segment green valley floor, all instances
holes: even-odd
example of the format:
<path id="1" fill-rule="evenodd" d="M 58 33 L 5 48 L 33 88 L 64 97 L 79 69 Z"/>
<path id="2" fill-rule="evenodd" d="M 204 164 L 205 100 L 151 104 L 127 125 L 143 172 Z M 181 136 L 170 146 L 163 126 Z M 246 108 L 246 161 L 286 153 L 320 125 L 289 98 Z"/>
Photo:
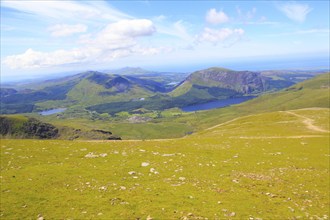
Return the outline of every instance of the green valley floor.
<path id="1" fill-rule="evenodd" d="M 174 219 L 329 219 L 329 162 L 330 158 L 329 145 L 329 116 L 330 112 L 328 108 L 309 108 L 304 109 L 257 114 L 238 118 L 202 131 L 184 138 L 156 140 L 98 141 L 26 140 L 1 140 L 1 184 L 0 219 Z"/>

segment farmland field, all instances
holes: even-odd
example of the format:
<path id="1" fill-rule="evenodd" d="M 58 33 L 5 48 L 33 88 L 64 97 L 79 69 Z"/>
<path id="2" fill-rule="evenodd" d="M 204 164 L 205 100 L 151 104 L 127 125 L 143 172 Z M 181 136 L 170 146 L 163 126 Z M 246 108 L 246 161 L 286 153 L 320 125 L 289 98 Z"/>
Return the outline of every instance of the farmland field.
<path id="1" fill-rule="evenodd" d="M 0 213 L 1 219 L 36 219 L 40 217 L 48 219 L 214 219 L 329 219 L 329 108 L 310 108 L 304 109 L 257 114 L 238 118 L 199 132 L 188 137 L 177 139 L 149 140 L 105 141 L 22 140 L 1 140 L 1 204 Z"/>

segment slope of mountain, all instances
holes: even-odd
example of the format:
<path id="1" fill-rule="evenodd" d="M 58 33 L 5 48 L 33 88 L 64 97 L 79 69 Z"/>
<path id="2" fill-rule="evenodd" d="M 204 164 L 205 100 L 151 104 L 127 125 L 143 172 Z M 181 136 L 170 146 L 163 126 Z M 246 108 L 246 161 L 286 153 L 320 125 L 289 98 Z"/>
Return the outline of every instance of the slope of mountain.
<path id="1" fill-rule="evenodd" d="M 58 135 L 58 129 L 52 125 L 47 123 L 44 123 L 36 119 L 23 116 L 19 115 L 12 115 L 10 116 L 0 116 L 0 137 L 21 138 L 30 138 L 47 139 L 56 138 Z"/>
<path id="2" fill-rule="evenodd" d="M 128 77 L 123 76 L 106 74 L 93 71 L 82 73 L 72 76 L 44 81 L 43 83 L 34 84 L 34 83 L 25 85 L 25 89 L 19 91 L 9 88 L 1 88 L 1 113 L 9 114 L 36 111 L 42 109 L 74 106 L 78 105 L 83 107 L 91 105 L 116 101 L 128 101 L 132 99 L 138 99 L 151 96 L 158 92 L 163 92 L 167 90 L 164 85 L 155 81 L 128 76 Z"/>
<path id="3" fill-rule="evenodd" d="M 260 73 L 248 71 L 237 71 L 221 68 L 211 68 L 194 72 L 178 85 L 174 85 L 178 82 L 172 81 L 169 74 L 161 80 L 162 74 L 155 76 L 139 68 L 137 69 L 125 69 L 128 70 L 142 72 L 147 75 L 139 75 L 129 76 L 109 74 L 93 71 L 85 72 L 78 74 L 57 79 L 48 80 L 42 83 L 25 85 L 25 90 L 15 90 L 8 88 L 1 88 L 1 109 L 0 113 L 8 114 L 29 112 L 61 107 L 82 109 L 86 108 L 100 113 L 105 112 L 113 114 L 122 111 L 130 111 L 141 108 L 152 110 L 162 110 L 175 107 L 182 107 L 193 104 L 207 102 L 212 100 L 223 99 L 230 97 L 237 97 L 247 95 L 258 95 L 262 93 L 276 90 L 287 87 L 293 84 L 290 80 L 276 79 L 263 76 Z M 178 78 L 173 77 L 173 80 Z"/>
<path id="4" fill-rule="evenodd" d="M 256 98 L 238 105 L 235 105 L 224 108 L 193 112 L 189 113 L 184 113 L 177 110 L 172 112 L 168 110 L 161 114 L 147 114 L 146 116 L 152 119 L 145 123 L 141 124 L 136 124 L 128 123 L 127 119 L 135 114 L 134 110 L 129 113 L 125 112 L 128 116 L 121 117 L 120 121 L 112 121 L 107 124 L 101 122 L 97 125 L 104 129 L 108 129 L 113 131 L 124 139 L 137 139 L 168 138 L 184 136 L 215 125 L 221 123 L 243 116 L 273 111 L 291 110 L 303 108 L 330 108 L 330 103 L 329 96 L 330 92 L 329 85 L 329 74 L 324 74 L 292 86 L 283 90 L 267 94 L 263 94 Z M 104 109 L 100 108 L 100 112 L 119 111 L 124 107 L 129 110 L 129 103 L 133 110 L 143 105 L 143 101 L 135 101 L 137 102 L 118 103 L 111 103 L 111 108 L 106 105 Z M 153 108 L 168 104 L 160 97 L 154 99 L 154 103 L 158 103 Z M 84 121 L 80 126 L 84 127 L 89 125 L 89 121 Z M 149 102 L 144 104 L 149 106 L 153 103 Z M 178 104 L 185 101 L 183 98 Z M 98 122 L 92 122 L 95 124 Z"/>
<path id="5" fill-rule="evenodd" d="M 52 124 L 43 122 L 35 118 L 25 116 L 21 115 L 4 115 L 0 117 L 0 138 L 3 139 L 67 139 L 71 140 L 78 139 L 90 139 L 105 140 L 121 140 L 120 136 L 113 135 L 111 131 L 99 129 L 77 129 L 61 125 L 57 127 Z"/>
<path id="6" fill-rule="evenodd" d="M 202 93 L 206 93 L 210 97 L 216 98 L 229 96 L 240 95 L 255 94 L 259 94 L 266 91 L 282 89 L 291 85 L 295 83 L 288 81 L 280 79 L 278 80 L 274 80 L 268 77 L 263 77 L 260 73 L 248 71 L 236 71 L 223 68 L 214 67 L 208 69 L 197 71 L 188 76 L 175 90 L 171 92 L 171 96 L 178 96 L 189 93 L 196 93 L 196 91 L 200 91 Z"/>
<path id="7" fill-rule="evenodd" d="M 166 94 L 153 96 L 141 102 L 134 102 L 122 101 L 114 103 L 104 103 L 89 107 L 88 109 L 102 113 L 108 113 L 113 114 L 122 111 L 131 111 L 135 109 L 142 108 L 153 110 L 162 110 L 177 107 L 182 107 L 186 106 L 218 99 L 225 99 L 231 97 L 249 95 L 256 95 L 265 92 L 272 91 L 287 87 L 293 84 L 293 82 L 282 80 L 274 80 L 268 77 L 264 77 L 259 73 L 247 71 L 235 71 L 222 68 L 210 68 L 208 69 L 195 72 L 190 75 L 172 91 Z"/>
<path id="8" fill-rule="evenodd" d="M 198 112 L 192 116 L 184 116 L 178 121 L 190 121 L 197 130 L 204 129 L 211 126 L 242 116 L 259 113 L 274 111 L 281 111 L 298 109 L 303 108 L 311 108 L 315 107 L 324 108 L 330 108 L 330 72 L 325 74 L 319 75 L 311 79 L 301 82 L 283 90 L 275 92 L 269 94 L 265 94 L 241 104 L 220 109 L 216 109 L 202 112 Z"/>
<path id="9" fill-rule="evenodd" d="M 79 105 L 86 106 L 109 102 L 117 101 L 121 100 L 125 101 L 129 101 L 132 99 L 147 97 L 151 96 L 155 92 L 145 85 L 135 82 L 135 79 L 132 77 L 129 79 L 123 76 L 104 74 L 97 73 L 93 73 L 86 77 L 82 80 L 73 88 L 68 92 L 66 100 L 70 101 Z"/>
<path id="10" fill-rule="evenodd" d="M 313 219 L 327 219 L 329 215 L 329 132 L 329 109 L 303 109 L 294 111 L 265 113 L 237 119 L 192 136 L 179 139 L 157 140 L 142 141 L 138 140 L 106 142 L 102 141 L 18 140 L 1 140 L 1 187 L 2 191 L 0 203 L 2 219 L 29 219 L 33 218 L 58 219 L 66 218 L 77 219 L 151 219 Z M 305 123 L 306 118 L 312 121 L 312 125 L 325 131 L 312 129 Z"/>

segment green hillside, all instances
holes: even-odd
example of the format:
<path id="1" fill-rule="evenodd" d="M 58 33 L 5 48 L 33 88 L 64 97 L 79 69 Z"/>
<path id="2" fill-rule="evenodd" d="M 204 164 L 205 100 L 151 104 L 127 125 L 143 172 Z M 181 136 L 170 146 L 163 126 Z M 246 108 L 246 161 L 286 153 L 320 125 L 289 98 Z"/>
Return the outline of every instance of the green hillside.
<path id="1" fill-rule="evenodd" d="M 59 118 L 53 115 L 47 117 L 35 116 L 44 121 L 59 126 L 66 126 L 78 129 L 83 129 L 88 128 L 89 130 L 96 129 L 108 130 L 125 139 L 149 139 L 181 137 L 236 118 L 239 117 L 258 113 L 314 107 L 322 107 L 329 108 L 329 74 L 323 74 L 304 82 L 295 85 L 281 91 L 263 95 L 239 105 L 234 105 L 229 107 L 205 111 L 193 112 L 182 112 L 178 109 L 174 109 L 163 111 L 145 111 L 148 113 L 138 113 L 137 111 L 116 113 L 113 117 L 107 114 L 90 113 L 77 108 L 73 110 L 68 110 Z M 133 117 L 144 117 L 149 119 L 143 123 L 133 123 L 128 120 Z M 161 99 L 155 99 L 156 107 L 163 105 L 168 104 Z M 136 104 L 142 104 L 143 102 L 139 101 L 137 102 L 129 102 L 134 108 L 141 108 L 141 106 L 133 106 Z M 178 103 L 184 103 L 184 99 Z M 114 108 L 114 102 L 111 107 Z M 122 105 L 117 106 L 122 108 Z"/>
<path id="2" fill-rule="evenodd" d="M 180 85 L 176 89 L 170 93 L 173 96 L 177 96 L 185 94 L 189 94 L 193 96 L 199 93 L 195 91 L 206 92 L 207 92 L 208 96 L 204 95 L 205 99 L 212 97 L 213 99 L 218 98 L 251 94 L 259 94 L 266 91 L 276 90 L 287 87 L 294 83 L 289 80 L 279 79 L 275 80 L 269 77 L 262 76 L 259 72 L 243 71 L 236 71 L 228 69 L 216 67 L 212 67 L 214 68 L 210 68 L 194 72 Z"/>
<path id="3" fill-rule="evenodd" d="M 71 141 L 1 140 L 1 207 L 0 214 L 2 219 L 35 219 L 41 217 L 49 219 L 206 219 L 327 219 L 329 215 L 329 109 L 317 108 L 274 112 L 247 116 L 223 124 L 187 138 L 149 141 L 113 141 L 109 142 L 95 141 Z"/>
<path id="4" fill-rule="evenodd" d="M 196 130 L 204 129 L 211 126 L 239 117 L 252 114 L 274 111 L 298 109 L 303 108 L 315 107 L 330 108 L 330 89 L 329 85 L 330 77 L 330 73 L 326 73 L 315 77 L 309 80 L 302 82 L 283 90 L 269 94 L 265 94 L 241 104 L 232 106 L 225 108 L 211 110 L 193 113 L 182 117 L 179 121 L 190 121 Z"/>
<path id="5" fill-rule="evenodd" d="M 49 139 L 53 139 L 58 137 L 58 129 L 52 125 L 47 123 L 44 123 L 38 120 L 33 118 L 29 118 L 21 115 L 10 115 L 8 116 L 0 116 L 0 138 L 26 138 Z"/>
<path id="6" fill-rule="evenodd" d="M 185 113 L 181 113 L 179 117 L 175 114 L 165 116 L 160 118 L 156 118 L 144 124 L 130 124 L 119 122 L 113 122 L 113 124 L 103 125 L 125 139 L 139 139 L 143 136 L 143 139 L 154 138 L 168 138 L 182 136 L 192 132 L 196 132 L 221 123 L 240 117 L 265 112 L 289 110 L 314 107 L 329 108 L 330 106 L 329 93 L 330 95 L 329 81 L 330 73 L 326 74 L 323 74 L 309 80 L 300 83 L 281 91 L 263 95 L 238 105 L 234 105 L 229 107 L 204 111 Z M 174 134 L 170 130 L 177 126 L 182 128 Z M 152 124 L 154 130 L 149 129 Z M 127 130 L 129 126 L 129 132 Z"/>

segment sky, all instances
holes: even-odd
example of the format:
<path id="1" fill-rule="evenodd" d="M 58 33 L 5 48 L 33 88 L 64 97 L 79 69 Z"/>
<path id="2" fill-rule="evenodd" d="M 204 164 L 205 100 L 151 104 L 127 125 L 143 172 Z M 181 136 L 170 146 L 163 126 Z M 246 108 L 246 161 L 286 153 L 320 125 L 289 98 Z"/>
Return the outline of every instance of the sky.
<path id="1" fill-rule="evenodd" d="M 249 62 L 251 70 L 256 69 L 251 63 L 270 62 L 277 60 L 287 60 L 288 68 L 291 61 L 302 59 L 291 68 L 297 68 L 303 63 L 304 68 L 309 66 L 308 60 L 329 60 L 329 1 L 104 1 L 58 1 L 45 0 L 29 1 L 1 0 L 1 79 L 5 80 L 44 76 L 53 73 L 112 69 L 130 66 L 166 71 L 191 71 L 198 67 L 235 65 L 242 68 Z M 317 64 L 323 67 L 329 65 L 328 61 Z"/>

